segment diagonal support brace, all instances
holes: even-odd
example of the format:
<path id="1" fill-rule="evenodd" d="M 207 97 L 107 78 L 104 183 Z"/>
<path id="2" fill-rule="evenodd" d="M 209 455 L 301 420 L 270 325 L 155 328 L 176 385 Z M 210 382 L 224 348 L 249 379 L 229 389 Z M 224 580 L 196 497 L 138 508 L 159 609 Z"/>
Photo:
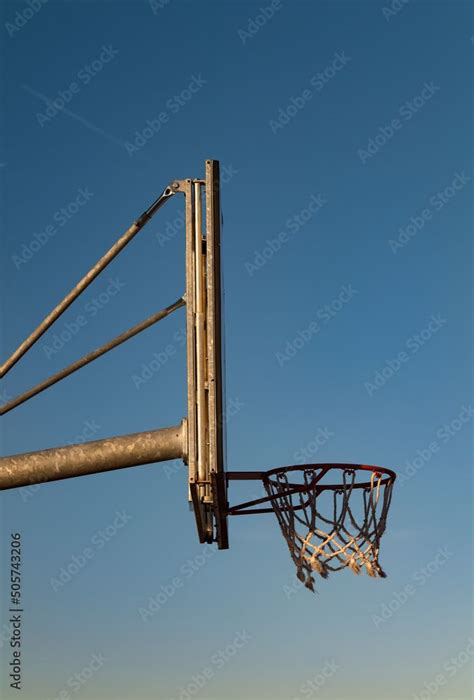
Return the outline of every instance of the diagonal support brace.
<path id="1" fill-rule="evenodd" d="M 179 183 L 172 183 L 132 225 L 87 273 L 66 296 L 48 315 L 39 325 L 0 367 L 0 379 L 4 376 L 24 355 L 94 280 L 135 236 L 164 204 L 177 192 L 179 187 Z"/>

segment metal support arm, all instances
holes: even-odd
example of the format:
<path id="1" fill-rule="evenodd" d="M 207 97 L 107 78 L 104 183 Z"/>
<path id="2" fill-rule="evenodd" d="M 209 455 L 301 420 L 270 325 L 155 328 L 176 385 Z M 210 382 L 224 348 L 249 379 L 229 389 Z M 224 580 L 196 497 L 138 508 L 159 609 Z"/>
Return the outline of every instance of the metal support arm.
<path id="1" fill-rule="evenodd" d="M 91 442 L 4 457 L 0 459 L 0 490 L 75 477 L 180 458 L 186 459 L 186 419 L 179 426 L 109 438 Z"/>

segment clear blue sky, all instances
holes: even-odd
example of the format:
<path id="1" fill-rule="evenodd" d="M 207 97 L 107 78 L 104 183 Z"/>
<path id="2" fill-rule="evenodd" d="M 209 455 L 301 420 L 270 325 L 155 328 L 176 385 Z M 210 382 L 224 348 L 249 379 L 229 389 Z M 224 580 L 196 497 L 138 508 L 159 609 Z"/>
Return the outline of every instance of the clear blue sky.
<path id="1" fill-rule="evenodd" d="M 203 700 L 261 700 L 318 697 L 327 700 L 402 700 L 420 697 L 467 700 L 471 697 L 472 523 L 470 451 L 472 430 L 471 338 L 472 144 L 472 5 L 461 1 L 381 1 L 145 2 L 50 2 L 3 2 L 1 13 L 3 66 L 1 169 L 2 183 L 2 359 L 6 357 L 172 178 L 200 177 L 206 158 L 219 158 L 227 176 L 223 189 L 227 399 L 232 402 L 228 422 L 228 466 L 232 469 L 263 469 L 301 461 L 343 461 L 385 465 L 406 476 L 397 486 L 380 560 L 390 577 L 380 581 L 344 572 L 319 583 L 317 596 L 295 586 L 294 569 L 273 515 L 231 521 L 229 552 L 199 546 L 188 506 L 185 469 L 176 464 L 151 466 L 1 494 L 2 626 L 6 621 L 9 533 L 23 534 L 24 700 L 132 700 L 195 698 Z M 185 414 L 185 353 L 181 339 L 182 311 L 2 419 L 2 452 L 7 454 L 176 424 Z M 176 197 L 2 382 L 3 402 L 176 298 L 184 289 L 182 201 Z M 81 559 L 85 549 L 92 555 L 63 586 L 55 583 L 62 569 Z M 2 635 L 2 698 L 17 697 L 7 686 L 9 651 Z M 137 377 L 160 353 L 167 359 L 146 383 L 137 385 Z M 155 597 L 154 615 L 143 614 Z M 328 436 L 316 450 L 315 436 Z"/>

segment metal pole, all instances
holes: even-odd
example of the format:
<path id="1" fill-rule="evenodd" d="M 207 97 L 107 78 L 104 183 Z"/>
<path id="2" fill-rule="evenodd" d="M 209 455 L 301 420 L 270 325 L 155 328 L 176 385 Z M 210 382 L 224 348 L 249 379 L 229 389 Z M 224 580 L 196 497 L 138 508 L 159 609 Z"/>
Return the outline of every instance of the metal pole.
<path id="1" fill-rule="evenodd" d="M 5 414 L 41 392 L 55 384 L 126 341 L 166 317 L 174 311 L 185 304 L 185 300 L 182 297 L 173 304 L 158 312 L 126 331 L 107 343 L 92 351 L 62 370 L 51 376 L 31 389 L 18 396 L 7 403 L 0 407 L 0 416 Z"/>
<path id="2" fill-rule="evenodd" d="M 179 458 L 185 459 L 187 451 L 186 442 L 186 419 L 178 426 L 121 436 L 80 444 L 9 456 L 0 459 L 0 490 L 15 488 L 29 485 L 92 474 Z"/>
<path id="3" fill-rule="evenodd" d="M 174 184 L 166 188 L 153 204 L 146 210 L 89 271 L 53 310 L 15 351 L 0 368 L 0 378 L 4 376 L 47 330 L 118 254 L 135 236 L 167 200 L 176 193 L 176 188 Z"/>
<path id="4" fill-rule="evenodd" d="M 193 188 L 191 180 L 187 178 L 183 187 L 185 197 L 186 235 L 186 332 L 187 354 L 187 395 L 188 403 L 187 417 L 188 423 L 188 458 L 189 482 L 193 484 L 197 479 L 197 439 L 196 374 L 195 339 L 196 335 L 195 320 L 195 272 Z"/>
<path id="5" fill-rule="evenodd" d="M 197 417 L 197 438 L 198 476 L 199 482 L 204 482 L 209 478 L 207 470 L 207 421 L 206 370 L 206 357 L 205 312 L 206 307 L 205 292 L 204 265 L 202 226 L 202 209 L 201 184 L 195 181 L 194 187 L 195 221 L 194 231 L 195 267 L 195 289 L 196 305 L 195 310 L 196 346 L 196 385 Z M 200 494 L 202 498 L 209 491 L 208 486 L 202 486 Z"/>

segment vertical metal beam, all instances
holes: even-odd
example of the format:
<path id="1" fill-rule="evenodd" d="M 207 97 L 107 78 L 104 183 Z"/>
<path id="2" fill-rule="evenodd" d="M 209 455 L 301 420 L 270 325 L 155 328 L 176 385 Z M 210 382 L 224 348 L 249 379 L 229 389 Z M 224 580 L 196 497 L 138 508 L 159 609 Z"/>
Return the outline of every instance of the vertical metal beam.
<path id="1" fill-rule="evenodd" d="M 222 319 L 221 300 L 222 296 L 221 277 L 221 228 L 220 175 L 219 161 L 207 160 L 206 165 L 206 246 L 207 278 L 207 346 L 208 368 L 209 434 L 209 459 L 210 475 L 213 485 L 213 500 L 217 531 L 217 541 L 220 549 L 228 549 L 227 512 L 227 493 L 225 480 L 219 476 L 224 472 L 224 433 L 223 378 L 222 357 L 223 353 L 222 340 Z"/>
<path id="2" fill-rule="evenodd" d="M 206 183 L 201 180 L 186 180 L 183 184 L 186 200 L 186 279 L 187 325 L 188 389 L 189 481 L 191 500 L 193 504 L 200 542 L 212 542 L 214 534 L 213 529 L 214 510 L 209 461 L 209 438 L 208 355 L 207 326 L 209 322 L 207 282 L 207 244 L 203 235 L 202 214 L 202 185 Z"/>
<path id="3" fill-rule="evenodd" d="M 195 261 L 195 286 L 196 296 L 195 319 L 196 345 L 196 390 L 197 412 L 197 441 L 198 479 L 200 483 L 209 482 L 208 455 L 207 443 L 208 437 L 208 413 L 206 383 L 207 379 L 206 364 L 207 355 L 206 334 L 206 297 L 205 274 L 205 254 L 203 254 L 202 211 L 201 184 L 194 181 L 194 200 L 195 216 L 194 239 Z M 199 487 L 199 494 L 204 501 L 209 492 L 209 484 L 204 484 Z"/>
<path id="4" fill-rule="evenodd" d="M 186 330 L 187 352 L 187 393 L 188 415 L 188 456 L 189 484 L 195 483 L 198 477 L 197 468 L 197 447 L 196 390 L 195 334 L 194 314 L 195 310 L 195 274 L 193 192 L 192 183 L 189 179 L 184 182 L 186 234 Z"/>

